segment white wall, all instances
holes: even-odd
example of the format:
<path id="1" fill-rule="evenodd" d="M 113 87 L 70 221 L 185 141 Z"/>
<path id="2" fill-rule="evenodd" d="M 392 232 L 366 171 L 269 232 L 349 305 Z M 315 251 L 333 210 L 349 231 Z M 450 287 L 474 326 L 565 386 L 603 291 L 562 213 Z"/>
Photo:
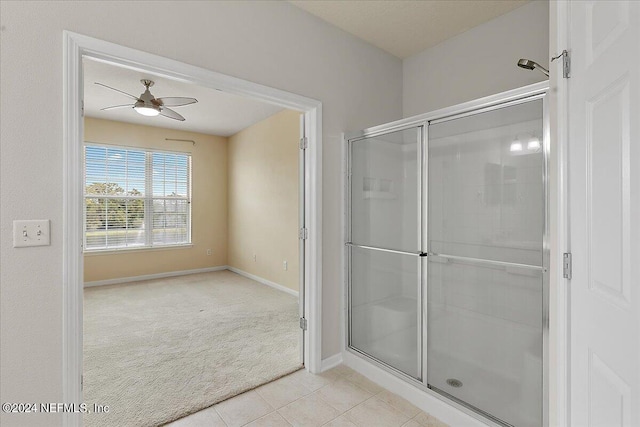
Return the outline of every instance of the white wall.
<path id="1" fill-rule="evenodd" d="M 530 71 L 516 67 L 519 58 L 529 58 L 548 68 L 549 58 L 549 4 L 547 0 L 534 0 L 526 5 L 448 40 L 434 47 L 408 58 L 403 61 L 403 116 L 408 117 L 545 80 L 545 75 L 536 70 Z"/>
<path id="2" fill-rule="evenodd" d="M 62 400 L 62 210 L 63 148 L 62 133 L 62 31 L 66 29 L 317 99 L 323 102 L 323 192 L 323 358 L 340 351 L 339 307 L 341 282 L 341 132 L 395 120 L 401 117 L 402 70 L 400 61 L 284 2 L 15 2 L 2 1 L 0 5 L 1 47 L 0 73 L 1 89 L 0 229 L 1 295 L 0 400 L 18 402 L 57 402 Z M 11 238 L 12 219 L 49 218 L 52 226 L 52 246 L 13 250 Z M 55 425 L 60 418 L 55 415 L 30 415 L 28 425 Z M 0 423 L 4 426 L 25 425 L 26 418 L 18 418 L 2 413 Z"/>

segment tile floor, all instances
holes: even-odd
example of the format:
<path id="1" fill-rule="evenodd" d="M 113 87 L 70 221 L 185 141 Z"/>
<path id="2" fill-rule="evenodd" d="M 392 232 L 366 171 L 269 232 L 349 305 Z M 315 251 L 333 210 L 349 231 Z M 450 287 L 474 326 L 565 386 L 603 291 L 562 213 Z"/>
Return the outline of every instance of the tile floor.
<path id="1" fill-rule="evenodd" d="M 354 371 L 342 365 L 318 375 L 314 375 L 302 370 L 237 396 L 167 425 L 167 427 L 282 427 L 298 426 L 304 427 L 449 427 L 442 422 L 417 408 L 405 400 L 381 387 Z"/>

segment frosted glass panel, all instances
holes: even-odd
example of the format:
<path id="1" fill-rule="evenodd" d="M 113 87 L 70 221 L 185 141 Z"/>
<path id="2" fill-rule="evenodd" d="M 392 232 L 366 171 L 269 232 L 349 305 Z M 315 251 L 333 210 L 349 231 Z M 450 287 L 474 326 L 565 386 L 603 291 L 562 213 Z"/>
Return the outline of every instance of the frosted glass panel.
<path id="1" fill-rule="evenodd" d="M 420 379 L 419 348 L 421 344 L 419 315 L 420 303 L 418 298 L 420 257 L 352 247 L 351 252 L 350 330 L 350 345 L 359 350 L 415 378 Z"/>
<path id="2" fill-rule="evenodd" d="M 351 142 L 351 241 L 356 244 L 412 252 L 419 252 L 418 213 L 418 147 L 420 135 L 420 127 Z"/>
<path id="3" fill-rule="evenodd" d="M 429 385 L 512 425 L 520 427 L 540 427 L 542 423 L 542 271 L 538 270 L 475 264 L 429 256 L 428 269 L 428 381 Z"/>
<path id="4" fill-rule="evenodd" d="M 427 342 L 428 382 L 430 386 L 509 424 L 520 427 L 542 426 L 543 266 L 544 205 L 543 111 L 541 99 L 436 124 L 429 126 L 428 189 L 428 213 Z"/>
<path id="5" fill-rule="evenodd" d="M 429 126 L 429 182 L 428 186 L 429 202 L 429 252 L 542 266 L 542 244 L 544 217 L 542 129 L 542 99 L 500 109 Z"/>

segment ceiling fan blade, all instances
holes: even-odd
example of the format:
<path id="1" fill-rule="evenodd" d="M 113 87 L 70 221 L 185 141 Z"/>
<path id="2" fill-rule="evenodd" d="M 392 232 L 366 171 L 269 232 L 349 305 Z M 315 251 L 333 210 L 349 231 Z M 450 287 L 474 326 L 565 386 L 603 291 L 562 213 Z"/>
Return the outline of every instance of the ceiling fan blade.
<path id="1" fill-rule="evenodd" d="M 163 106 L 161 106 L 160 109 L 160 115 L 177 120 L 182 121 L 186 120 L 185 119 L 184 117 L 173 110 Z"/>
<path id="2" fill-rule="evenodd" d="M 99 85 L 104 87 L 121 93 L 128 96 L 137 101 L 139 98 L 135 96 L 118 89 L 111 87 L 101 83 L 95 82 L 96 85 Z"/>
<path id="3" fill-rule="evenodd" d="M 105 111 L 115 109 L 129 107 L 131 108 L 135 105 L 133 104 L 127 104 L 125 105 L 121 105 L 106 107 L 101 109 L 101 111 Z"/>
<path id="4" fill-rule="evenodd" d="M 157 101 L 160 101 L 162 105 L 170 107 L 174 107 L 192 104 L 198 102 L 196 98 L 182 97 L 164 97 L 162 98 L 157 98 Z"/>

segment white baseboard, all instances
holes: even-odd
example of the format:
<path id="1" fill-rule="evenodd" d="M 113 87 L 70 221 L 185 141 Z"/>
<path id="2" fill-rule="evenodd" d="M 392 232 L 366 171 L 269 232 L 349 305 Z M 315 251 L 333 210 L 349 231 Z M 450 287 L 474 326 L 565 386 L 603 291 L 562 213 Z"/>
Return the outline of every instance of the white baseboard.
<path id="1" fill-rule="evenodd" d="M 276 283 L 260 277 L 231 266 L 227 266 L 228 270 L 263 284 L 297 297 L 300 296 L 298 292 L 282 285 Z"/>
<path id="2" fill-rule="evenodd" d="M 93 281 L 84 283 L 84 288 L 99 286 L 134 282 L 155 279 L 186 275 L 191 274 L 219 271 L 228 269 L 228 266 L 224 265 L 222 266 L 210 267 L 206 268 L 186 270 L 176 271 L 161 273 L 118 278 L 105 280 Z"/>
<path id="3" fill-rule="evenodd" d="M 342 354 L 343 361 L 345 365 L 363 375 L 379 385 L 405 399 L 417 407 L 439 419 L 443 422 L 451 426 L 462 427 L 486 427 L 490 425 L 479 420 L 466 413 L 455 403 L 446 402 L 438 397 L 416 387 L 408 383 L 364 359 L 348 351 L 344 351 Z"/>
<path id="4" fill-rule="evenodd" d="M 217 271 L 228 270 L 258 282 L 289 294 L 298 297 L 298 292 L 284 286 L 236 268 L 230 266 L 225 265 L 221 266 L 211 267 L 206 268 L 186 270 L 135 276 L 95 281 L 87 282 L 84 283 L 84 288 L 91 287 L 118 284 L 128 283 L 147 280 L 158 279 L 193 274 Z"/>
<path id="5" fill-rule="evenodd" d="M 342 353 L 339 353 L 324 359 L 321 362 L 321 372 L 324 372 L 335 367 L 339 365 L 343 362 L 343 358 Z"/>

